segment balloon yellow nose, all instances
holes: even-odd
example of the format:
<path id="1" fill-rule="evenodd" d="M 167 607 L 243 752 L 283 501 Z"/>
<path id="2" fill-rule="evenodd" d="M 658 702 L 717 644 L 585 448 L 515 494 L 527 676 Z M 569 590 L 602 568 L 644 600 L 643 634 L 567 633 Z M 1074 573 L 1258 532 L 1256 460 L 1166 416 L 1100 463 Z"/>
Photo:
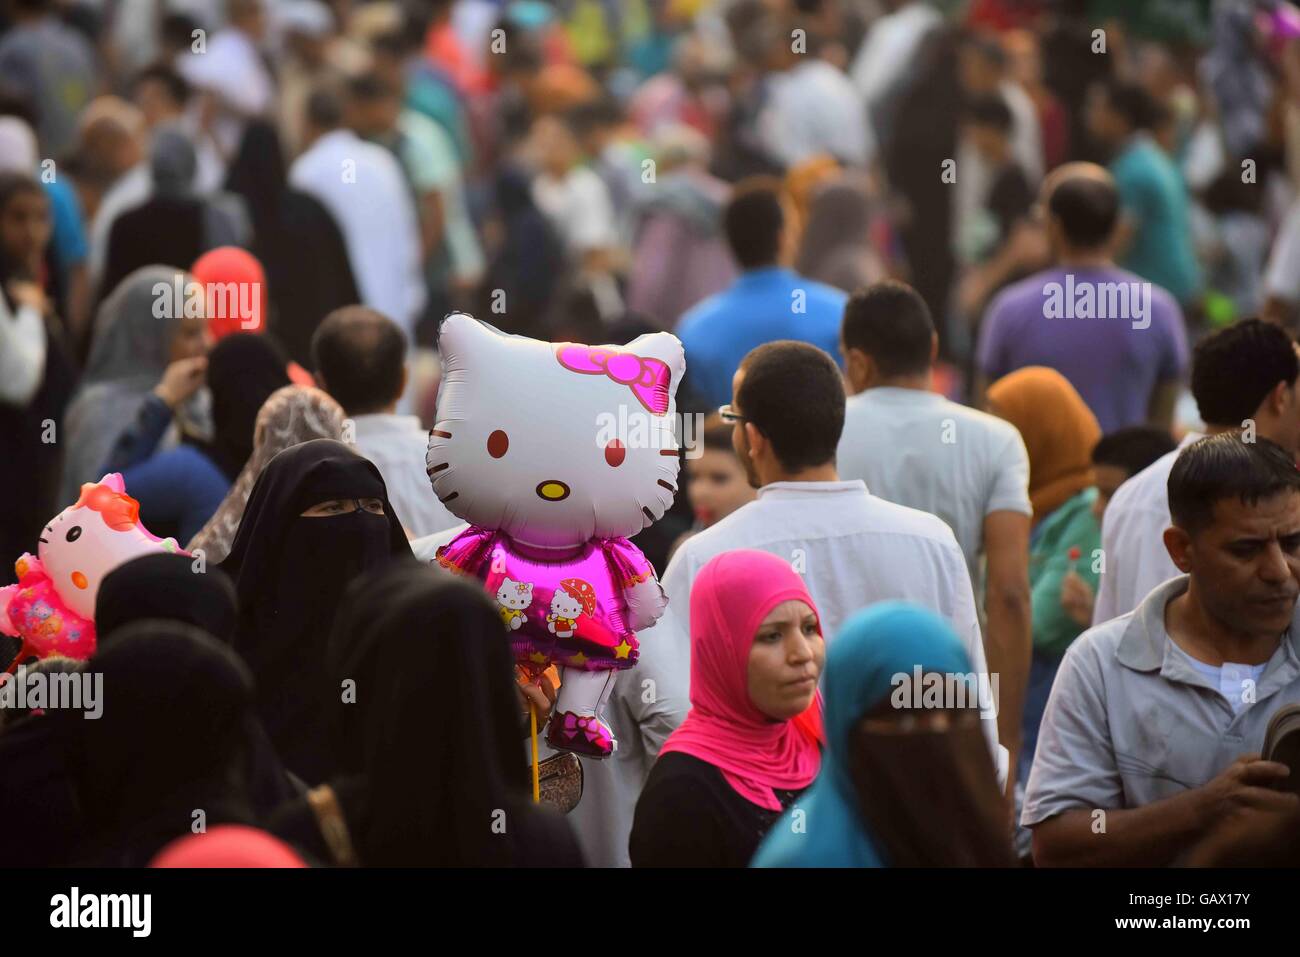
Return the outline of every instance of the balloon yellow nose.
<path id="1" fill-rule="evenodd" d="M 79 589 L 86 589 L 88 584 L 86 576 L 81 571 L 74 571 L 71 575 L 71 579 L 74 585 Z"/>
<path id="2" fill-rule="evenodd" d="M 567 498 L 570 493 L 570 489 L 565 483 L 555 480 L 548 480 L 539 484 L 536 489 L 536 494 L 545 500 L 552 501 L 559 501 Z"/>

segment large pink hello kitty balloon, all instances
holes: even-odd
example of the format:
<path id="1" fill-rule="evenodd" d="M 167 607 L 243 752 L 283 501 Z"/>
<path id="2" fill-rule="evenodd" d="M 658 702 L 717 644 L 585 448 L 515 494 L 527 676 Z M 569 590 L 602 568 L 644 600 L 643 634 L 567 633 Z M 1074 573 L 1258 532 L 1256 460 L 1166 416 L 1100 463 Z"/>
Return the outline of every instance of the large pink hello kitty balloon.
<path id="1" fill-rule="evenodd" d="M 59 513 L 44 529 L 39 540 L 37 557 L 25 552 L 14 565 L 20 582 L 0 589 L 0 633 L 24 639 L 14 666 L 31 657 L 43 658 L 58 654 L 83 660 L 93 653 L 96 640 L 93 618 L 98 587 L 103 578 L 116 567 L 140 555 L 157 550 L 180 552 L 175 539 L 160 539 L 148 532 L 138 521 L 138 502 L 126 494 L 121 475 L 113 472 L 95 484 L 83 484 L 78 502 Z"/>
<path id="2" fill-rule="evenodd" d="M 601 715 L 618 671 L 633 667 L 639 655 L 636 631 L 650 627 L 663 612 L 667 601 L 649 562 L 627 539 L 660 518 L 673 502 L 679 466 L 675 431 L 675 393 L 686 367 L 682 344 L 668 332 L 642 335 L 624 347 L 548 343 L 504 333 L 459 312 L 442 320 L 439 342 L 443 373 L 427 455 L 427 470 L 440 501 L 471 526 L 437 552 L 441 566 L 480 578 L 497 604 L 519 666 L 534 676 L 554 663 L 562 668 L 562 684 L 546 740 L 552 747 L 602 759 L 614 750 L 613 733 Z"/>

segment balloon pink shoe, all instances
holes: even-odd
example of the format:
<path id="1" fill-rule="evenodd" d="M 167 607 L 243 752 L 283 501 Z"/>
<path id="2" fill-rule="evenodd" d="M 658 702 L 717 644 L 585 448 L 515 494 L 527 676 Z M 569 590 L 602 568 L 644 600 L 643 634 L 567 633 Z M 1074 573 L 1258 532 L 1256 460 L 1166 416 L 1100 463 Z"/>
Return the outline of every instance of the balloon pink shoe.
<path id="1" fill-rule="evenodd" d="M 615 743 L 611 728 L 594 715 L 579 715 L 575 713 L 557 711 L 549 721 L 546 743 L 555 750 L 572 752 L 580 755 L 598 759 L 608 758 L 613 752 Z"/>

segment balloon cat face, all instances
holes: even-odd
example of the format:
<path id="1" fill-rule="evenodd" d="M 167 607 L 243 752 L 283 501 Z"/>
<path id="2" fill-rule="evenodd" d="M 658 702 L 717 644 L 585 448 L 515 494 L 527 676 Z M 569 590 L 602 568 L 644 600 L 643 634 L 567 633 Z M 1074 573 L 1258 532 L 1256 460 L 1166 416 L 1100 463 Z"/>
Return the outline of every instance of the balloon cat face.
<path id="1" fill-rule="evenodd" d="M 60 512 L 42 531 L 38 547 L 38 557 L 59 596 L 70 609 L 87 619 L 93 619 L 98 588 L 104 576 L 125 561 L 154 550 L 176 550 L 171 540 L 161 540 L 149 533 L 138 521 L 138 502 L 126 494 L 121 475 L 114 472 L 95 484 L 83 484 L 78 502 Z"/>
<path id="2" fill-rule="evenodd" d="M 426 465 L 435 493 L 451 512 L 473 525 L 503 531 L 524 544 L 554 548 L 574 546 L 594 538 L 630 537 L 662 516 L 672 503 L 678 476 L 675 394 L 685 368 L 682 344 L 668 332 L 640 336 L 624 347 L 553 344 L 504 333 L 459 312 L 443 320 L 439 340 L 443 372 L 437 403 L 438 420 L 430 435 Z"/>

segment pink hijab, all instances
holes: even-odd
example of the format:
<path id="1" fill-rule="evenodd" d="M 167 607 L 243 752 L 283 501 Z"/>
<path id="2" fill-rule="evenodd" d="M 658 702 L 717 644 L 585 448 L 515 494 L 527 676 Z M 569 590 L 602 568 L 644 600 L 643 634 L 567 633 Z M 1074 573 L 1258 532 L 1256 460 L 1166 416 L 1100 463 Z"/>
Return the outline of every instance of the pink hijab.
<path id="1" fill-rule="evenodd" d="M 789 721 L 774 722 L 751 702 L 748 692 L 748 659 L 756 629 L 776 605 L 798 598 L 818 612 L 800 576 L 781 558 L 756 550 L 736 550 L 716 556 L 702 568 L 692 585 L 690 604 L 691 657 L 690 712 L 659 753 L 687 753 L 719 768 L 730 786 L 747 801 L 770 810 L 782 810 L 773 789 L 800 790 L 814 782 L 820 766 L 821 704 L 819 693 L 805 713 Z"/>

